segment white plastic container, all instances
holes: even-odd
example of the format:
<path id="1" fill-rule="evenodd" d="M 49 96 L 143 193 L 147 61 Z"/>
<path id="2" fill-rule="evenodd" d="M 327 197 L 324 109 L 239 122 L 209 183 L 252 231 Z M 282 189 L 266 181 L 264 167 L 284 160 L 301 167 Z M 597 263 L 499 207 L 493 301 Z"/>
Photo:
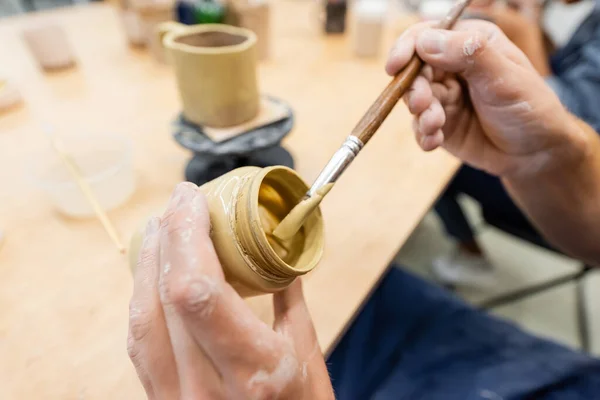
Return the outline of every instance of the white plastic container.
<path id="1" fill-rule="evenodd" d="M 65 68 L 73 65 L 75 61 L 72 49 L 68 41 L 66 33 L 61 26 L 54 24 L 47 24 L 26 29 L 23 33 L 23 37 L 31 52 L 43 69 L 51 70 Z"/>
<path id="2" fill-rule="evenodd" d="M 362 57 L 376 57 L 380 51 L 384 27 L 387 8 L 387 2 L 383 0 L 359 0 L 354 7 L 355 30 L 354 28 L 354 51 L 357 56 Z"/>
<path id="3" fill-rule="evenodd" d="M 103 209 L 108 211 L 125 203 L 131 196 L 135 189 L 135 181 L 132 158 L 132 146 L 130 140 L 119 136 L 111 135 L 61 136 L 61 141 L 68 153 L 76 163 Z M 36 186 L 44 190 L 58 211 L 72 217 L 87 217 L 96 216 L 93 209 L 69 171 L 57 153 L 48 144 L 48 149 L 33 164 L 33 178 Z"/>
<path id="4" fill-rule="evenodd" d="M 436 21 L 444 19 L 447 15 L 454 4 L 452 0 L 423 0 L 419 6 L 419 16 L 422 20 L 427 21 Z"/>

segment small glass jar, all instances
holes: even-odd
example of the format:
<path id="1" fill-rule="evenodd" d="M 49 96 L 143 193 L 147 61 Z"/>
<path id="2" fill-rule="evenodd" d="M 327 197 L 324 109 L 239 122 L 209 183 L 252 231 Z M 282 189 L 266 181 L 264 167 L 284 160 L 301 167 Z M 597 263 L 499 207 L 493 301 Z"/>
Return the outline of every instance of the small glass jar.
<path id="1" fill-rule="evenodd" d="M 321 259 L 324 246 L 324 232 L 322 215 L 319 208 L 309 217 L 299 232 L 291 239 L 283 243 L 276 240 L 270 235 L 272 231 L 294 206 L 299 203 L 310 187 L 292 170 L 286 167 L 277 166 L 267 168 L 245 167 L 234 170 L 200 187 L 207 197 L 211 221 L 211 237 L 228 282 L 243 296 L 252 296 L 279 291 L 290 285 L 296 277 L 303 275 L 313 270 Z M 134 236 L 130 252 L 130 261 L 134 268 L 142 238 L 141 232 Z"/>

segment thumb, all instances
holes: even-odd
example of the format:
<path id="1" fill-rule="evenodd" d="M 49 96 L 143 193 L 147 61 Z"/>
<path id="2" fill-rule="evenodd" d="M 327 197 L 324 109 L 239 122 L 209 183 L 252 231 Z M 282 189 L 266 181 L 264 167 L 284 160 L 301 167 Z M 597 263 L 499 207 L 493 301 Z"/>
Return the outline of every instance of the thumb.
<path id="1" fill-rule="evenodd" d="M 301 279 L 297 278 L 287 289 L 274 295 L 274 306 L 275 316 L 274 329 L 285 336 L 292 340 L 298 359 L 302 361 L 302 380 L 308 379 L 313 392 L 321 394 L 331 393 L 331 384 L 321 349 L 320 349 L 313 323 L 304 299 Z M 332 393 L 328 398 L 334 398 Z"/>
<path id="2" fill-rule="evenodd" d="M 312 331 L 314 335 L 314 330 L 312 322 L 308 309 L 306 305 L 302 288 L 302 283 L 299 277 L 285 290 L 275 293 L 273 298 L 274 308 L 274 329 L 279 332 L 294 339 Z"/>
<path id="3" fill-rule="evenodd" d="M 468 81 L 470 77 L 483 75 L 492 76 L 500 76 L 506 73 L 508 58 L 493 47 L 495 36 L 499 33 L 497 27 L 491 24 L 481 24 L 482 28 L 476 29 L 453 31 L 434 29 L 423 30 L 416 38 L 416 49 L 418 54 L 424 62 L 435 68 L 439 68 L 446 71 L 460 74 Z"/>
<path id="4" fill-rule="evenodd" d="M 301 279 L 297 278 L 286 290 L 275 293 L 273 298 L 274 306 L 274 330 L 287 337 L 292 340 L 299 356 L 304 359 L 309 358 L 318 346 L 316 334 L 311 317 L 304 298 Z"/>

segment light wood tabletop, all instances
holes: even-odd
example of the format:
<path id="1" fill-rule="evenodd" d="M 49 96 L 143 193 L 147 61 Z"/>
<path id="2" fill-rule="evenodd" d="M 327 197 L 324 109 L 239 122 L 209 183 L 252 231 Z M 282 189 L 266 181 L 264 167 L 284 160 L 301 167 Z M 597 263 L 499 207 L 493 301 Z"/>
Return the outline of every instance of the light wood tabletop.
<path id="1" fill-rule="evenodd" d="M 122 134 L 134 139 L 137 191 L 126 205 L 108 214 L 123 237 L 129 237 L 141 220 L 161 208 L 180 179 L 190 154 L 173 142 L 169 125 L 181 108 L 171 68 L 155 63 L 145 51 L 128 48 L 116 11 L 108 5 L 90 5 L 0 20 L 0 74 L 11 78 L 24 95 L 25 105 L 0 115 L 0 227 L 7 235 L 0 252 L 0 399 L 87 399 L 140 399 L 145 397 L 126 352 L 128 305 L 133 285 L 125 256 L 119 254 L 97 219 L 76 220 L 59 216 L 29 178 L 30 164 L 48 144 L 39 125 L 50 122 L 66 133 L 86 132 Z M 331 349 L 387 268 L 391 260 L 435 200 L 459 164 L 444 152 L 422 153 L 414 142 L 409 113 L 400 104 L 322 204 L 326 229 L 326 253 L 318 269 L 305 278 L 306 295 L 324 352 Z M 259 66 L 261 91 L 285 99 L 294 109 L 297 125 L 283 144 L 293 153 L 299 173 L 310 183 L 390 79 L 383 73 L 385 50 L 378 60 L 358 60 L 352 56 L 351 35 L 325 37 L 320 33 L 312 1 L 274 1 L 272 58 Z M 24 45 L 20 32 L 24 27 L 48 20 L 54 20 L 64 27 L 79 61 L 76 69 L 43 74 Z M 267 296 L 250 300 L 251 306 L 265 321 L 271 318 L 270 300 Z M 386 47 L 393 40 L 389 32 Z"/>

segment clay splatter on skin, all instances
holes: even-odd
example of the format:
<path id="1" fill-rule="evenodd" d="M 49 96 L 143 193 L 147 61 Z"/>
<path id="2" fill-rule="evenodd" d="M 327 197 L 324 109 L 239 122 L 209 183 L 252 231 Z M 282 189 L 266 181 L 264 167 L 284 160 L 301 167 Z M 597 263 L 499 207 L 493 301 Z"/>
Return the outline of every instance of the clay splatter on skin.
<path id="1" fill-rule="evenodd" d="M 307 362 L 303 362 L 302 365 L 302 376 L 303 380 L 307 380 L 306 379 L 308 375 L 308 370 L 307 372 L 308 367 L 308 363 Z"/>
<path id="2" fill-rule="evenodd" d="M 190 312 L 198 312 L 200 317 L 206 317 L 212 314 L 216 303 L 212 300 L 216 299 L 216 295 L 219 291 L 219 287 L 215 281 L 206 275 L 202 275 L 193 279 L 189 275 L 187 279 L 189 282 L 188 289 L 189 287 L 188 307 Z"/>
<path id="3" fill-rule="evenodd" d="M 275 398 L 278 398 L 278 394 L 294 379 L 298 371 L 298 363 L 294 356 L 290 354 L 286 354 L 281 359 L 276 368 L 271 373 L 264 370 L 257 371 L 249 380 L 247 386 L 249 389 L 253 389 L 256 385 L 269 385 L 273 387 L 276 393 Z"/>
<path id="4" fill-rule="evenodd" d="M 184 243 L 189 243 L 192 235 L 192 229 L 190 228 L 185 230 L 180 233 L 180 236 Z"/>
<path id="5" fill-rule="evenodd" d="M 517 111 L 527 113 L 525 112 L 530 112 L 534 109 L 533 108 L 527 101 L 522 101 L 520 102 L 513 105 L 513 106 Z"/>
<path id="6" fill-rule="evenodd" d="M 134 307 L 130 307 L 129 313 L 130 315 L 130 320 L 137 320 L 142 314 L 142 312 L 140 308 Z"/>
<path id="7" fill-rule="evenodd" d="M 463 54 L 469 57 L 473 56 L 481 47 L 481 42 L 478 36 L 473 36 L 465 41 L 463 47 Z"/>
<path id="8" fill-rule="evenodd" d="M 203 200 L 202 196 L 198 196 L 197 194 L 192 200 L 191 204 L 192 210 L 194 214 L 199 214 L 202 209 L 204 208 L 203 205 Z"/>

